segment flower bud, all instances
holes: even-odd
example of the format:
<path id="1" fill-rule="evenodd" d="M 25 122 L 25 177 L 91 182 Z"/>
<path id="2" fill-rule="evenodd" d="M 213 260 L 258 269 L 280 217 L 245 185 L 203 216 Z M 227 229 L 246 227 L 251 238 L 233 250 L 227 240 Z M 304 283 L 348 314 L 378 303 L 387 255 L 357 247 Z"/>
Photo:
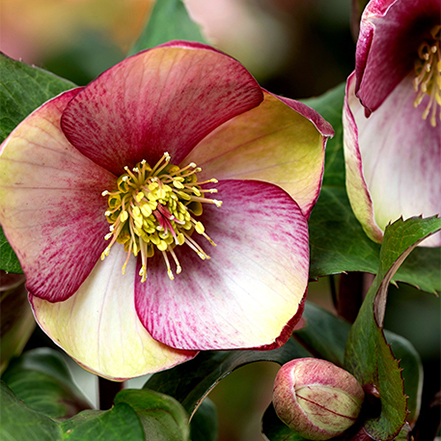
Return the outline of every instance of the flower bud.
<path id="1" fill-rule="evenodd" d="M 273 404 L 276 412 L 281 420 L 289 427 L 310 440 L 325 440 L 338 436 L 354 424 L 360 412 L 364 397 L 364 391 L 356 379 L 346 371 L 325 360 L 310 358 L 294 359 L 282 366 L 276 377 L 273 392 Z"/>

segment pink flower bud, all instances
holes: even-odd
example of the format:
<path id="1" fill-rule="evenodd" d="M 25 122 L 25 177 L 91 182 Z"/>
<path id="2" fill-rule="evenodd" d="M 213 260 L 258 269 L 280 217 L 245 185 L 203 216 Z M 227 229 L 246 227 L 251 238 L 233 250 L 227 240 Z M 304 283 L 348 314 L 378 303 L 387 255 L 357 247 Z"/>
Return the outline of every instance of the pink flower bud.
<path id="1" fill-rule="evenodd" d="M 360 412 L 364 397 L 364 391 L 356 379 L 346 371 L 325 360 L 310 358 L 294 359 L 283 365 L 276 377 L 273 392 L 273 405 L 280 419 L 291 428 L 303 436 L 312 440 L 325 440 L 338 436 L 354 424 Z"/>

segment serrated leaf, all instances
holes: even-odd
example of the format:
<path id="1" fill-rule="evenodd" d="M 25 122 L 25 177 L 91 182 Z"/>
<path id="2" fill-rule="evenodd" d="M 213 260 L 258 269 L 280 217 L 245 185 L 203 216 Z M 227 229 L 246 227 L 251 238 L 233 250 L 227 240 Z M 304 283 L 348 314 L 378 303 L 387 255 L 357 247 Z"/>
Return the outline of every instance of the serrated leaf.
<path id="1" fill-rule="evenodd" d="M 198 25 L 192 21 L 182 0 L 157 0 L 155 4 L 148 23 L 140 37 L 128 55 L 132 55 L 146 49 L 154 47 L 172 40 L 181 40 L 194 41 L 202 43 L 207 43 L 202 35 Z"/>
<path id="2" fill-rule="evenodd" d="M 2 380 L 0 383 L 0 406 L 1 410 L 0 427 L 0 439 L 14 441 L 24 440 L 29 441 L 53 441 L 62 440 L 62 432 L 59 423 L 44 415 L 33 410 L 20 401 Z"/>
<path id="3" fill-rule="evenodd" d="M 404 385 L 399 364 L 386 341 L 382 330 L 388 285 L 394 274 L 405 259 L 419 242 L 431 234 L 441 229 L 441 218 L 412 218 L 405 221 L 399 220 L 386 228 L 380 255 L 380 263 L 377 276 L 369 290 L 358 316 L 350 332 L 346 348 L 345 361 L 345 367 L 364 385 L 372 385 L 380 392 L 381 406 L 381 414 L 377 417 L 368 419 L 365 423 L 365 430 L 373 437 L 377 439 L 391 439 L 398 434 L 403 426 L 407 415 Z"/>
<path id="4" fill-rule="evenodd" d="M 63 431 L 63 441 L 145 441 L 144 431 L 140 421 L 135 411 L 127 404 L 122 403 L 118 403 L 111 409 L 107 411 L 93 411 L 87 410 L 80 413 L 74 417 L 62 423 L 61 427 Z M 153 437 L 151 441 L 156 441 Z"/>
<path id="5" fill-rule="evenodd" d="M 210 351 L 202 352 L 192 360 L 169 370 L 155 374 L 147 381 L 144 387 L 172 396 L 180 402 L 188 413 L 192 415 L 202 400 L 217 383 L 236 369 L 250 363 L 260 361 L 271 361 L 283 364 L 292 359 L 312 356 L 302 346 L 291 338 L 285 345 L 278 349 L 270 351 L 226 351 L 218 352 Z"/>
<path id="6" fill-rule="evenodd" d="M 311 255 L 310 272 L 310 278 L 316 278 L 332 274 L 353 271 L 376 273 L 379 266 L 379 258 L 380 246 L 372 241 L 367 237 L 358 221 L 353 214 L 345 189 L 345 169 L 343 148 L 342 108 L 344 99 L 344 83 L 319 97 L 303 101 L 316 110 L 331 123 L 335 131 L 335 136 L 328 141 L 326 150 L 325 167 L 322 191 L 318 202 L 313 211 L 309 222 Z M 441 279 L 438 274 L 441 266 L 441 248 L 429 248 L 421 247 L 415 250 L 394 276 L 394 281 L 404 282 L 429 292 L 441 292 Z"/>
<path id="7" fill-rule="evenodd" d="M 39 348 L 25 353 L 19 358 L 12 362 L 2 377 L 3 380 L 14 393 L 20 399 L 30 408 L 52 418 L 66 419 L 76 414 L 80 411 L 91 407 L 87 400 L 74 383 L 65 361 L 60 353 L 48 348 Z"/>
<path id="8" fill-rule="evenodd" d="M 187 414 L 181 405 L 173 398 L 148 389 L 125 389 L 118 393 L 115 399 L 115 406 L 124 403 L 130 406 L 137 414 L 143 426 L 146 435 L 146 439 L 154 441 L 185 441 L 189 439 L 190 429 Z"/>
<path id="9" fill-rule="evenodd" d="M 217 410 L 215 404 L 207 397 L 201 404 L 191 420 L 191 441 L 217 441 L 218 437 L 218 423 Z"/>
<path id="10" fill-rule="evenodd" d="M 14 60 L 0 53 L 0 142 L 2 142 L 17 125 L 34 110 L 50 99 L 64 91 L 76 87 L 73 83 L 56 76 L 51 73 L 39 68 L 29 66 L 22 62 Z M 15 273 L 22 273 L 20 263 L 5 237 L 2 229 L 0 227 L 0 269 Z"/>

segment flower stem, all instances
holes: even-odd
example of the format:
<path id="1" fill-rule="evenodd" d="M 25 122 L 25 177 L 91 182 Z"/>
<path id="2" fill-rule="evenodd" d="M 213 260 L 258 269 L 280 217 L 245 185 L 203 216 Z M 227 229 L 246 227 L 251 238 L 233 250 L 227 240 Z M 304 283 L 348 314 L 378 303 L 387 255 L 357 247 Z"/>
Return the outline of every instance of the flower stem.
<path id="1" fill-rule="evenodd" d="M 99 389 L 99 408 L 102 410 L 108 410 L 113 406 L 113 402 L 116 395 L 123 387 L 124 382 L 115 382 L 99 377 L 98 387 Z"/>

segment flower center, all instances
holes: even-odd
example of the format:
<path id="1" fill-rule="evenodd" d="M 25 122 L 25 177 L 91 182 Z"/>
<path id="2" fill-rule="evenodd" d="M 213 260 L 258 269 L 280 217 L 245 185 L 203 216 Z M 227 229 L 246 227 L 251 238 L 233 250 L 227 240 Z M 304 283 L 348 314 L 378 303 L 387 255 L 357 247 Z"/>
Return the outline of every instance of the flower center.
<path id="1" fill-rule="evenodd" d="M 175 246 L 186 244 L 203 260 L 210 258 L 191 236 L 194 231 L 203 236 L 214 246 L 216 245 L 205 232 L 204 225 L 193 217 L 202 215 L 202 203 L 212 203 L 220 208 L 222 201 L 206 198 L 205 193 L 216 193 L 217 189 L 202 189 L 200 185 L 219 182 L 215 179 L 198 182 L 196 174 L 202 170 L 192 163 L 183 168 L 170 164 L 170 155 L 165 152 L 163 156 L 153 168 L 144 160 L 140 162 L 131 170 L 126 166 L 125 171 L 117 180 L 117 190 L 111 192 L 106 190 L 101 194 L 108 197 L 108 210 L 104 213 L 110 225 L 110 232 L 105 236 L 106 240 L 113 239 L 101 255 L 102 260 L 108 255 L 112 245 L 116 242 L 123 244 L 128 256 L 122 268 L 123 275 L 131 253 L 135 255 L 141 254 L 142 266 L 139 274 L 143 283 L 147 276 L 147 259 L 153 256 L 156 250 L 162 253 L 170 280 L 174 279 L 169 260 L 170 254 L 176 265 L 176 274 L 180 273 L 182 269 L 174 250 Z"/>
<path id="2" fill-rule="evenodd" d="M 420 46 L 418 50 L 418 58 L 415 62 L 415 69 L 416 77 L 414 80 L 414 88 L 417 93 L 417 96 L 414 101 L 414 107 L 418 107 L 422 101 L 426 94 L 430 97 L 427 106 L 424 111 L 422 117 L 426 119 L 430 112 L 430 122 L 433 127 L 436 127 L 436 118 L 437 108 L 439 111 L 439 118 L 441 121 L 441 61 L 440 46 L 441 34 L 440 32 L 441 26 L 437 25 L 432 29 L 430 33 L 433 38 L 429 41 L 424 41 Z"/>

